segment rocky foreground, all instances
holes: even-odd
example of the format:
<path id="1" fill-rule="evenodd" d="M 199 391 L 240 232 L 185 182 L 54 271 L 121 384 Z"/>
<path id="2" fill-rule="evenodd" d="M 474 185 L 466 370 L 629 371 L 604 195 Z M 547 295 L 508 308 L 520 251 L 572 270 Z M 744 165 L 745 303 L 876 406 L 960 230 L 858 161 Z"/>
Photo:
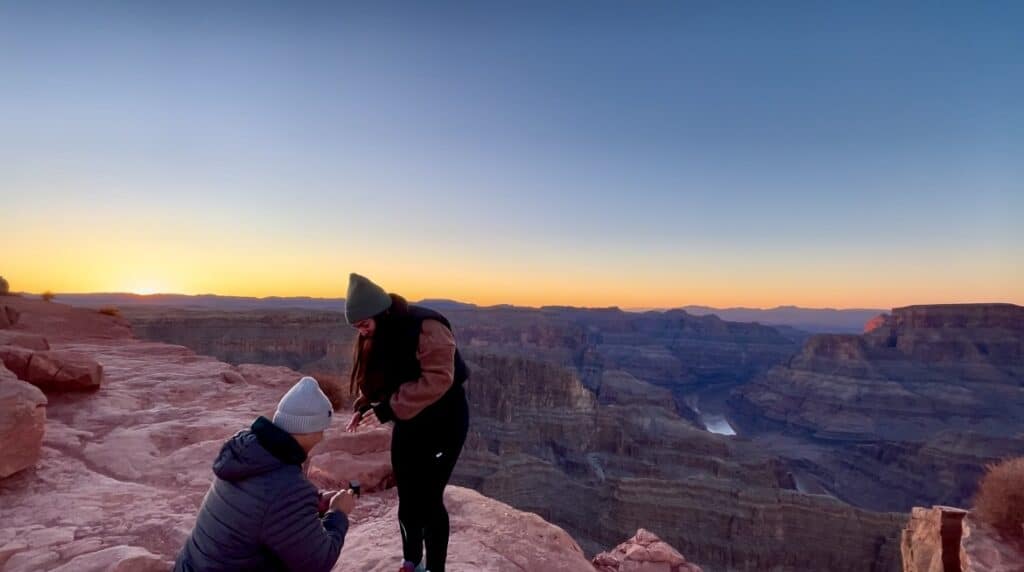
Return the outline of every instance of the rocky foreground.
<path id="1" fill-rule="evenodd" d="M 92 311 L 14 297 L 0 298 L 0 446 L 4 453 L 0 469 L 0 569 L 11 571 L 166 570 L 190 529 L 212 476 L 210 465 L 222 441 L 260 415 L 267 415 L 300 374 L 283 367 L 226 364 L 179 346 L 136 340 L 124 320 Z M 594 566 L 569 534 L 534 514 L 522 512 L 470 490 L 451 486 L 446 496 L 452 519 L 451 569 L 456 570 L 594 571 Z M 310 461 L 310 478 L 324 487 L 359 478 L 367 491 L 352 516 L 353 525 L 335 571 L 392 571 L 400 553 L 394 494 L 387 453 L 390 432 L 386 427 L 354 435 L 343 433 L 344 417 L 337 419 Z M 686 572 L 699 569 L 661 541 L 646 532 L 600 557 L 599 570 Z"/>

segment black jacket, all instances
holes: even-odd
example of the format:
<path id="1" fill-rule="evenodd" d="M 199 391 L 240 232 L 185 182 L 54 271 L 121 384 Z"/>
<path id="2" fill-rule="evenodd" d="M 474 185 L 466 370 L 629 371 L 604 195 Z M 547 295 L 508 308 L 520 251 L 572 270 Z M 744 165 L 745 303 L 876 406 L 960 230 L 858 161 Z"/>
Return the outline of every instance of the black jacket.
<path id="1" fill-rule="evenodd" d="M 301 463 L 305 460 L 306 454 L 291 436 L 261 416 L 251 427 L 236 434 L 222 448 L 213 466 L 215 478 L 203 502 L 194 528 L 177 558 L 174 568 L 176 572 L 271 570 L 329 571 L 336 564 L 348 527 L 346 514 L 330 510 L 322 519 L 318 513 L 318 492 L 301 473 Z"/>

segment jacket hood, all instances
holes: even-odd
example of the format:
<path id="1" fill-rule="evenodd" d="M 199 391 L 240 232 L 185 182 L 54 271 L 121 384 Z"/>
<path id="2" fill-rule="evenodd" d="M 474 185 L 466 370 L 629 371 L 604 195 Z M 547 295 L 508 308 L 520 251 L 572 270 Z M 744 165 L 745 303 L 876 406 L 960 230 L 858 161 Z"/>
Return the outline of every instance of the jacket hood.
<path id="1" fill-rule="evenodd" d="M 301 465 L 307 455 L 293 438 L 264 417 L 259 417 L 250 429 L 238 432 L 224 444 L 213 465 L 213 472 L 220 478 L 227 481 L 236 481 L 272 471 L 287 465 Z"/>

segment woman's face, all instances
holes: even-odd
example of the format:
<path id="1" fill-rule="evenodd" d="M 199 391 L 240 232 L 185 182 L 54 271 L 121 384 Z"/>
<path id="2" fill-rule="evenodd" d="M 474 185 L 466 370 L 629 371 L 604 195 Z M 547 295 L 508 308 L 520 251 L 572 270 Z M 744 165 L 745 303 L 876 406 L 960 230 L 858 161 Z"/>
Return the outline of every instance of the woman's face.
<path id="1" fill-rule="evenodd" d="M 355 323 L 354 326 L 362 337 L 372 337 L 373 334 L 376 328 L 376 322 L 374 318 L 366 318 L 368 319 L 361 320 Z"/>

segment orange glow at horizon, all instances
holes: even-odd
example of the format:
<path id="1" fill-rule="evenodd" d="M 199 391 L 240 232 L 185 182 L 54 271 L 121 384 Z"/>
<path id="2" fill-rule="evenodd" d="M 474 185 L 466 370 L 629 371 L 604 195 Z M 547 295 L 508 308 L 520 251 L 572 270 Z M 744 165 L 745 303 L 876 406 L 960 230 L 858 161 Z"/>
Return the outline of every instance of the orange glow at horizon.
<path id="1" fill-rule="evenodd" d="M 110 292 L 210 294 L 263 297 L 268 296 L 345 297 L 349 272 L 359 272 L 409 299 L 445 298 L 483 305 L 506 303 L 527 306 L 560 305 L 633 308 L 677 307 L 684 305 L 771 307 L 782 305 L 842 308 L 888 308 L 914 304 L 970 302 L 1009 302 L 1024 305 L 1024 265 L 1008 263 L 1013 249 L 982 251 L 941 245 L 927 251 L 891 249 L 877 252 L 808 245 L 799 250 L 759 252 L 713 244 L 681 250 L 668 243 L 640 253 L 603 245 L 502 242 L 500 235 L 489 243 L 430 241 L 417 236 L 379 237 L 351 230 L 343 235 L 248 231 L 234 227 L 204 226 L 185 216 L 160 220 L 160 234 L 151 232 L 155 221 L 114 216 L 96 222 L 96 231 L 79 235 L 62 224 L 62 219 L 42 216 L 18 219 L 12 231 L 29 237 L 28 247 L 6 249 L 0 257 L 0 274 L 8 280 L 13 291 L 69 293 Z"/>
<path id="2" fill-rule="evenodd" d="M 584 268 L 567 268 L 561 272 L 541 268 L 532 273 L 519 268 L 478 268 L 456 260 L 445 270 L 409 260 L 390 268 L 370 259 L 337 259 L 265 254 L 258 261 L 232 255 L 225 259 L 197 254 L 191 256 L 127 257 L 122 253 L 103 263 L 72 256 L 57 266 L 49 256 L 43 259 L 19 258 L 4 261 L 3 271 L 13 291 L 70 293 L 105 292 L 208 294 L 261 297 L 274 296 L 345 297 L 348 272 L 357 271 L 409 299 L 444 298 L 483 305 L 510 304 L 525 306 L 564 305 L 587 307 L 656 308 L 676 307 L 690 304 L 720 307 L 773 307 L 781 305 L 842 308 L 888 308 L 922 303 L 999 302 L 1024 303 L 1020 282 L 987 280 L 982 274 L 963 273 L 941 283 L 924 277 L 902 276 L 898 284 L 890 271 L 884 284 L 869 279 L 857 284 L 848 272 L 823 271 L 816 274 L 797 269 L 767 273 L 753 272 L 749 278 L 712 269 L 680 272 L 649 270 L 626 274 L 596 273 Z"/>

